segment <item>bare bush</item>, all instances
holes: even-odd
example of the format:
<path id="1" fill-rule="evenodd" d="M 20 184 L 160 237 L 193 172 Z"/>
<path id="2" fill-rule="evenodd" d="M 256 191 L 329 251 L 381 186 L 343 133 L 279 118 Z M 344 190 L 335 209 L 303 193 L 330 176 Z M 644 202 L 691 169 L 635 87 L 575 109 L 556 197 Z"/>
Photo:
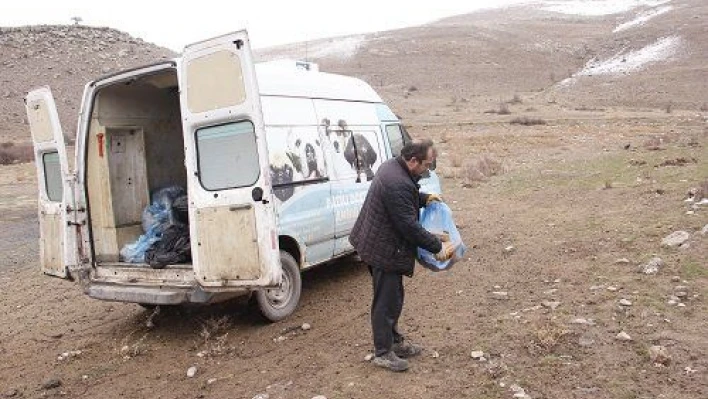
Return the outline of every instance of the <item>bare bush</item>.
<path id="1" fill-rule="evenodd" d="M 471 184 L 474 182 L 484 181 L 493 176 L 503 173 L 503 166 L 501 162 L 496 160 L 489 156 L 485 155 L 476 160 L 466 162 L 463 168 L 463 176 L 466 184 Z"/>
<path id="2" fill-rule="evenodd" d="M 520 117 L 516 117 L 509 122 L 512 124 L 517 124 L 526 126 L 539 125 L 546 125 L 547 122 L 545 120 L 538 118 L 532 118 L 524 116 Z"/>
<path id="3" fill-rule="evenodd" d="M 520 96 L 519 94 L 514 94 L 513 98 L 507 102 L 510 104 L 519 104 L 523 103 L 523 101 Z"/>
<path id="4" fill-rule="evenodd" d="M 674 103 L 670 102 L 664 107 L 665 112 L 668 113 L 672 113 L 673 109 L 673 104 Z"/>
<path id="5" fill-rule="evenodd" d="M 456 168 L 461 166 L 462 165 L 462 161 L 460 156 L 456 154 L 455 154 L 450 157 L 451 165 Z"/>
<path id="6" fill-rule="evenodd" d="M 12 143 L 5 142 L 0 145 L 0 164 L 3 165 L 31 162 L 34 156 L 33 151 L 33 147 L 29 145 L 16 145 Z"/>
<path id="7" fill-rule="evenodd" d="M 507 104 L 502 102 L 502 103 L 499 104 L 499 108 L 497 112 L 500 115 L 507 115 L 511 114 L 511 112 Z"/>
<path id="8" fill-rule="evenodd" d="M 700 111 L 704 112 L 708 112 L 708 103 L 703 103 L 700 108 Z"/>
<path id="9" fill-rule="evenodd" d="M 654 151 L 663 149 L 662 148 L 663 142 L 662 138 L 658 136 L 655 136 L 650 138 L 643 143 L 643 146 L 645 149 Z"/>

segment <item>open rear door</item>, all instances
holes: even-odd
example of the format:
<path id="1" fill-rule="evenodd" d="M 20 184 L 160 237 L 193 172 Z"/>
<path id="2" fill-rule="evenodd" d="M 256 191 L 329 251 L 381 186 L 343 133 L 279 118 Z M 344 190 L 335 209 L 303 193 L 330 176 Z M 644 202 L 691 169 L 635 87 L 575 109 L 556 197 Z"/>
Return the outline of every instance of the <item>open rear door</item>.
<path id="1" fill-rule="evenodd" d="M 73 241 L 68 235 L 72 233 L 67 222 L 66 205 L 72 203 L 73 192 L 69 172 L 64 138 L 52 93 L 47 86 L 28 93 L 25 103 L 33 141 L 38 181 L 38 216 L 40 227 L 40 260 L 42 271 L 47 274 L 63 278 L 69 278 L 67 268 L 74 258 L 67 242 Z"/>
<path id="2" fill-rule="evenodd" d="M 207 289 L 224 290 L 224 287 L 271 287 L 280 284 L 281 272 L 276 226 L 276 216 L 272 196 L 267 149 L 258 87 L 247 32 L 242 31 L 186 46 L 178 69 L 181 107 L 185 139 L 190 205 L 190 228 L 193 264 L 197 281 Z"/>

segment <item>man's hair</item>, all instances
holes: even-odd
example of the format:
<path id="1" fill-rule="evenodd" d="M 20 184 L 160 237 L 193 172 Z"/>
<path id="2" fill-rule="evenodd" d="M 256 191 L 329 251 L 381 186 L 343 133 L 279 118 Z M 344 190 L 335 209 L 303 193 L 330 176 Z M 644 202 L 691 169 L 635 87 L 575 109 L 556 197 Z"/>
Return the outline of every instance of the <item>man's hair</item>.
<path id="1" fill-rule="evenodd" d="M 434 142 L 430 139 L 415 139 L 411 141 L 406 143 L 401 150 L 401 155 L 404 160 L 408 161 L 415 157 L 417 160 L 421 161 L 425 160 L 428 154 L 429 149 L 434 147 Z"/>

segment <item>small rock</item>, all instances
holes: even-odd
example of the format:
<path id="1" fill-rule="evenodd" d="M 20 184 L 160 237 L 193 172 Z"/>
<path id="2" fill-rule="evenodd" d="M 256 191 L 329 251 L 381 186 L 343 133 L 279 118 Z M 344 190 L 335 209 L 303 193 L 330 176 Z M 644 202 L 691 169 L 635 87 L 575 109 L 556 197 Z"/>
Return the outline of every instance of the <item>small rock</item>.
<path id="1" fill-rule="evenodd" d="M 688 366 L 684 368 L 684 370 L 688 375 L 693 374 L 698 370 L 693 369 L 689 366 Z"/>
<path id="2" fill-rule="evenodd" d="M 617 340 L 624 341 L 631 341 L 632 339 L 630 335 L 623 331 L 619 333 L 618 333 L 616 337 Z"/>
<path id="3" fill-rule="evenodd" d="M 217 382 L 218 379 L 216 378 L 211 378 L 207 380 L 207 385 L 210 385 L 216 382 Z"/>
<path id="4" fill-rule="evenodd" d="M 678 305 L 676 306 L 681 307 L 686 307 L 686 304 L 684 303 L 678 303 Z"/>
<path id="5" fill-rule="evenodd" d="M 658 345 L 654 345 L 649 348 L 649 356 L 653 364 L 659 364 L 665 366 L 669 365 L 671 361 L 671 357 L 669 354 L 667 349 L 663 346 Z"/>
<path id="6" fill-rule="evenodd" d="M 197 367 L 195 366 L 191 366 L 187 371 L 187 377 L 192 378 L 196 375 L 197 369 Z"/>
<path id="7" fill-rule="evenodd" d="M 432 353 L 432 357 L 435 358 L 439 358 L 440 355 L 439 354 L 437 351 L 433 351 Z"/>
<path id="8" fill-rule="evenodd" d="M 685 285 L 679 285 L 674 287 L 674 291 L 689 291 L 690 289 L 690 287 Z"/>
<path id="9" fill-rule="evenodd" d="M 640 266 L 639 271 L 641 273 L 649 275 L 657 274 L 661 268 L 665 265 L 664 261 L 658 257 L 654 257 L 645 265 Z"/>
<path id="10" fill-rule="evenodd" d="M 561 303 L 558 301 L 543 301 L 542 304 L 542 306 L 555 310 Z"/>
<path id="11" fill-rule="evenodd" d="M 559 290 L 555 288 L 554 288 L 552 289 L 551 289 L 544 291 L 544 294 L 547 295 L 551 295 L 557 292 Z"/>
<path id="12" fill-rule="evenodd" d="M 662 241 L 660 246 L 667 247 L 677 247 L 683 244 L 690 239 L 690 234 L 685 231 L 677 231 L 665 237 Z"/>
<path id="13" fill-rule="evenodd" d="M 301 329 L 306 331 L 311 329 L 311 325 L 307 323 L 303 323 L 301 327 Z"/>
<path id="14" fill-rule="evenodd" d="M 605 287 L 602 285 L 594 285 L 590 287 L 590 290 L 593 291 L 601 290 Z"/>
<path id="15" fill-rule="evenodd" d="M 315 396 L 311 399 L 328 399 L 325 396 L 321 395 L 316 395 L 318 396 Z"/>
<path id="16" fill-rule="evenodd" d="M 374 360 L 372 359 L 376 356 L 374 354 L 371 353 L 367 354 L 364 358 L 364 360 L 368 362 Z"/>
<path id="17" fill-rule="evenodd" d="M 632 306 L 632 302 L 624 298 L 620 300 L 619 303 L 622 306 Z"/>
<path id="18" fill-rule="evenodd" d="M 625 258 L 620 258 L 615 261 L 615 264 L 629 264 L 631 263 L 629 259 Z"/>
<path id="19" fill-rule="evenodd" d="M 678 291 L 677 293 L 676 291 L 674 295 L 679 298 L 684 298 L 688 296 L 687 292 L 682 291 Z"/>
<path id="20" fill-rule="evenodd" d="M 556 284 L 561 282 L 561 279 L 556 279 L 555 278 L 554 283 L 556 283 Z"/>
<path id="21" fill-rule="evenodd" d="M 673 276 L 671 279 L 672 282 L 678 282 L 680 281 L 680 277 L 678 276 Z"/>
<path id="22" fill-rule="evenodd" d="M 515 247 L 513 245 L 509 245 L 503 249 L 503 253 L 506 254 L 510 254 L 516 251 Z"/>
<path id="23" fill-rule="evenodd" d="M 479 350 L 476 350 L 471 352 L 471 357 L 474 359 L 479 360 L 484 357 L 484 352 Z"/>
<path id="24" fill-rule="evenodd" d="M 269 399 L 269 395 L 266 393 L 260 393 L 262 394 L 258 394 L 251 399 Z"/>
<path id="25" fill-rule="evenodd" d="M 504 291 L 495 291 L 491 293 L 493 298 L 494 299 L 501 300 L 505 300 L 509 298 L 508 295 L 508 293 Z"/>
<path id="26" fill-rule="evenodd" d="M 56 378 L 50 378 L 42 383 L 42 388 L 46 390 L 47 390 L 59 387 L 62 385 L 62 381 Z"/>
<path id="27" fill-rule="evenodd" d="M 17 389 L 11 389 L 3 393 L 3 397 L 10 398 L 17 396 L 19 392 L 18 391 Z"/>
<path id="28" fill-rule="evenodd" d="M 701 233 L 703 235 L 708 235 L 708 224 L 707 224 L 702 228 Z"/>
<path id="29" fill-rule="evenodd" d="M 583 347 L 591 347 L 595 342 L 593 339 L 584 337 L 580 337 L 578 341 L 578 344 Z"/>
<path id="30" fill-rule="evenodd" d="M 607 290 L 611 292 L 615 292 L 618 291 L 618 288 L 614 286 L 609 286 L 608 285 Z"/>

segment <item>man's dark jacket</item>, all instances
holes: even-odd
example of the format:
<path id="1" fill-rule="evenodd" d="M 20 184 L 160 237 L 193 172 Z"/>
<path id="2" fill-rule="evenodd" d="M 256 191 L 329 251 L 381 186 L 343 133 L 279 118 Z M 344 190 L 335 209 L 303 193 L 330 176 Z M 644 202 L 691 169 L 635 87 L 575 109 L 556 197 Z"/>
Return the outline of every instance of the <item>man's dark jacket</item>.
<path id="1" fill-rule="evenodd" d="M 379 168 L 372 182 L 357 220 L 353 228 L 349 239 L 363 261 L 369 265 L 389 272 L 413 276 L 417 247 L 421 247 L 433 253 L 439 252 L 442 247 L 441 241 L 422 227 L 419 222 L 419 209 L 424 205 L 428 195 L 419 193 L 418 180 L 409 171 L 404 160 L 400 156 L 383 163 Z"/>

